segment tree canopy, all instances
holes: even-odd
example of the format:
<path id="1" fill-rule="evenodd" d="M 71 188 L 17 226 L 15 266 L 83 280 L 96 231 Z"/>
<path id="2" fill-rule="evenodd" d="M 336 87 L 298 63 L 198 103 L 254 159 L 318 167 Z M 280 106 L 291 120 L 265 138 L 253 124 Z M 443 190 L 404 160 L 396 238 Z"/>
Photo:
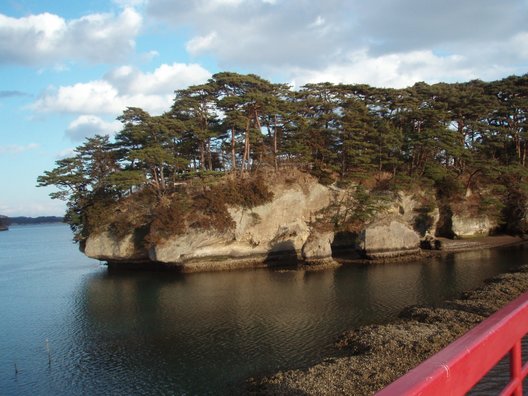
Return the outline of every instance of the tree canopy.
<path id="1" fill-rule="evenodd" d="M 485 82 L 478 80 L 462 83 L 431 85 L 421 82 L 404 89 L 377 88 L 366 85 L 333 84 L 329 83 L 308 84 L 295 91 L 285 84 L 274 84 L 258 76 L 225 72 L 216 74 L 204 84 L 175 91 L 174 104 L 162 115 L 154 116 L 139 108 L 128 107 L 119 118 L 123 127 L 112 139 L 105 135 L 88 138 L 71 157 L 58 160 L 55 167 L 38 178 L 38 186 L 54 185 L 59 189 L 50 196 L 68 201 L 67 218 L 81 240 L 88 233 L 86 215 L 90 209 L 102 203 L 111 205 L 147 191 L 158 204 L 194 178 L 216 177 L 227 174 L 236 181 L 250 176 L 262 169 L 278 170 L 285 166 L 300 168 L 320 178 L 323 183 L 359 184 L 376 183 L 395 187 L 402 184 L 427 183 L 445 192 L 470 195 L 471 190 L 486 190 L 504 205 L 526 195 L 528 139 L 528 75 L 509 77 L 499 81 Z"/>

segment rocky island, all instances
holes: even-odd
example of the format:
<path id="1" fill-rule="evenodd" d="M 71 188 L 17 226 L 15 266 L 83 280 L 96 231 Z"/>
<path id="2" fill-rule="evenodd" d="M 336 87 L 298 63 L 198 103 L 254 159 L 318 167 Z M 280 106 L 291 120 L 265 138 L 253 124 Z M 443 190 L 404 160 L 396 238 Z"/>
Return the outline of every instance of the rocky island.
<path id="1" fill-rule="evenodd" d="M 216 74 L 205 84 L 176 91 L 174 103 L 169 112 L 155 117 L 138 108 L 127 108 L 119 118 L 124 127 L 111 139 L 107 136 L 93 136 L 75 150 L 74 156 L 57 161 L 57 167 L 38 178 L 39 186 L 56 185 L 59 189 L 51 197 L 68 200 L 67 220 L 85 255 L 105 261 L 114 267 L 171 268 L 185 272 L 217 270 L 291 263 L 296 265 L 331 264 L 337 255 L 370 260 L 383 260 L 420 254 L 421 249 L 442 249 L 442 238 L 465 238 L 499 233 L 522 234 L 526 228 L 527 177 L 526 156 L 528 149 L 517 109 L 523 106 L 520 92 L 528 86 L 528 76 L 512 77 L 499 81 L 428 85 L 422 82 L 405 89 L 385 89 L 359 85 L 308 84 L 296 92 L 283 84 L 273 84 L 257 76 L 225 72 Z"/>
<path id="2" fill-rule="evenodd" d="M 173 267 L 185 272 L 229 269 L 283 264 L 325 265 L 332 264 L 334 255 L 344 252 L 346 257 L 381 260 L 421 254 L 420 246 L 429 243 L 436 230 L 440 217 L 437 208 L 428 213 L 429 221 L 426 226 L 422 223 L 424 215 L 423 202 L 427 194 L 421 190 L 412 195 L 402 192 L 394 193 L 370 215 L 370 219 L 355 231 L 335 231 L 332 221 L 347 208 L 339 206 L 351 191 L 333 186 L 323 186 L 310 174 L 291 169 L 280 174 L 271 172 L 258 182 L 271 188 L 266 193 L 273 197 L 266 202 L 250 208 L 239 206 L 227 207 L 226 215 L 232 226 L 224 230 L 198 229 L 192 228 L 183 233 L 170 235 L 149 246 L 145 236 L 130 233 L 118 236 L 107 230 L 89 235 L 83 243 L 83 251 L 87 256 L 106 261 L 112 266 L 131 266 L 140 264 L 144 267 Z M 451 220 L 454 228 L 464 228 L 466 237 L 487 235 L 498 225 L 491 223 L 487 216 L 475 217 L 456 217 Z"/>

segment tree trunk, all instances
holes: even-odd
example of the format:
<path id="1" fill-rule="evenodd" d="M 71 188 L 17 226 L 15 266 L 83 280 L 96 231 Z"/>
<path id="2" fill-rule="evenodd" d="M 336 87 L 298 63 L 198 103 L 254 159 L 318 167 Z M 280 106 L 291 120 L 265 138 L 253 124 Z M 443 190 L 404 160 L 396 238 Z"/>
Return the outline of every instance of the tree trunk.
<path id="1" fill-rule="evenodd" d="M 246 125 L 245 136 L 243 157 L 241 167 L 241 174 L 243 174 L 246 167 L 247 170 L 249 167 L 249 138 L 250 120 L 248 119 L 246 123 Z M 248 162 L 248 166 L 246 166 L 246 161 Z"/>
<path id="2" fill-rule="evenodd" d="M 159 170 L 160 182 L 160 186 L 162 190 L 165 190 L 166 186 L 165 175 L 164 176 L 163 166 L 160 166 Z"/>
<path id="3" fill-rule="evenodd" d="M 159 180 L 159 176 L 158 174 L 157 167 L 153 166 L 151 169 L 153 177 L 153 181 L 156 189 L 159 195 L 161 192 L 161 188 Z"/>
<path id="4" fill-rule="evenodd" d="M 466 198 L 470 189 L 471 183 L 475 175 L 476 175 L 482 170 L 478 169 L 471 173 L 466 184 L 465 193 Z"/>
<path id="5" fill-rule="evenodd" d="M 231 136 L 231 158 L 232 162 L 231 167 L 231 171 L 236 173 L 236 161 L 235 142 L 235 129 L 233 126 L 231 130 L 232 131 Z"/>
<path id="6" fill-rule="evenodd" d="M 207 156 L 208 168 L 209 170 L 213 170 L 212 161 L 211 146 L 210 142 L 210 138 L 208 138 L 207 141 L 206 148 L 207 152 Z"/>
<path id="7" fill-rule="evenodd" d="M 200 143 L 200 168 L 203 172 L 205 169 L 205 145 L 203 140 L 201 140 Z"/>
<path id="8" fill-rule="evenodd" d="M 273 137 L 273 150 L 274 164 L 275 170 L 278 170 L 278 166 L 277 149 L 277 117 L 275 114 L 274 118 Z"/>

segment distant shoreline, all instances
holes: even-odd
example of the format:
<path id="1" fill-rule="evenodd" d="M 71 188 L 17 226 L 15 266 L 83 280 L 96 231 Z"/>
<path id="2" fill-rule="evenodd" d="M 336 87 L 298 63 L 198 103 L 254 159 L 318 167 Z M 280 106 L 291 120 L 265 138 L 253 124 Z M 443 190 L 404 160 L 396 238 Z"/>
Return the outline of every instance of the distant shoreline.
<path id="1" fill-rule="evenodd" d="M 6 221 L 7 226 L 18 225 L 43 224 L 60 223 L 64 223 L 64 217 L 56 216 L 44 216 L 34 217 L 19 216 L 15 217 L 7 217 Z"/>

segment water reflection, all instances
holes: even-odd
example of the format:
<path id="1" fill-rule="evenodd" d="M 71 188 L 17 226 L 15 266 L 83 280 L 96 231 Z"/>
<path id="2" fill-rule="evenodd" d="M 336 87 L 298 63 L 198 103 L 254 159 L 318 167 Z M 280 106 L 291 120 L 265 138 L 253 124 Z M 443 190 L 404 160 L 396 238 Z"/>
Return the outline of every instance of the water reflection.
<path id="1" fill-rule="evenodd" d="M 92 277 L 85 282 L 80 297 L 82 311 L 75 326 L 81 329 L 74 344 L 82 346 L 81 355 L 90 357 L 90 362 L 100 378 L 106 378 L 114 387 L 113 377 L 117 374 L 127 381 L 120 381 L 121 391 L 129 392 L 156 384 L 156 391 L 162 392 L 176 389 L 178 393 L 231 393 L 246 378 L 284 368 L 305 366 L 335 352 L 332 346 L 336 335 L 346 329 L 369 323 L 381 323 L 395 317 L 403 307 L 414 304 L 434 304 L 455 296 L 462 290 L 474 288 L 485 278 L 516 265 L 515 254 L 471 252 L 409 263 L 344 266 L 335 270 L 314 272 L 287 270 L 254 270 L 220 273 L 189 274 L 145 273 L 103 273 Z"/>
<path id="2" fill-rule="evenodd" d="M 89 394 L 233 394 L 247 377 L 273 372 L 279 369 L 305 366 L 335 352 L 333 346 L 336 335 L 344 330 L 365 324 L 385 322 L 394 318 L 403 307 L 414 304 L 435 304 L 464 290 L 478 287 L 484 279 L 525 263 L 527 255 L 523 248 L 463 253 L 409 263 L 349 265 L 333 270 L 313 272 L 302 271 L 256 270 L 186 275 L 166 273 L 112 273 L 81 256 L 70 241 L 70 231 L 64 226 L 15 229 L 0 240 L 0 332 L 0 389 L 3 394 L 45 394 L 66 395 Z M 48 338 L 53 362 L 49 367 L 44 342 Z M 21 372 L 16 377 L 12 362 L 17 362 Z"/>
<path id="3" fill-rule="evenodd" d="M 211 383 L 225 384 L 280 367 L 306 362 L 320 357 L 319 341 L 331 333 L 317 335 L 320 331 L 336 321 L 335 310 L 328 309 L 334 293 L 334 275 L 332 271 L 313 273 L 294 271 L 247 271 L 235 273 L 181 275 L 165 274 L 108 274 L 92 277 L 85 285 L 81 299 L 84 303 L 80 335 L 76 344 L 83 346 L 105 363 L 103 367 L 98 364 L 97 370 L 114 372 L 117 366 L 122 371 L 126 366 L 132 383 L 139 381 L 133 373 L 141 373 L 141 377 L 149 377 L 161 370 L 170 374 L 163 381 L 168 388 L 179 389 L 183 392 L 204 392 L 211 389 Z M 114 359 L 120 348 L 125 348 L 119 362 Z M 150 377 L 145 383 L 155 380 Z M 316 293 L 321 299 L 314 299 Z"/>

